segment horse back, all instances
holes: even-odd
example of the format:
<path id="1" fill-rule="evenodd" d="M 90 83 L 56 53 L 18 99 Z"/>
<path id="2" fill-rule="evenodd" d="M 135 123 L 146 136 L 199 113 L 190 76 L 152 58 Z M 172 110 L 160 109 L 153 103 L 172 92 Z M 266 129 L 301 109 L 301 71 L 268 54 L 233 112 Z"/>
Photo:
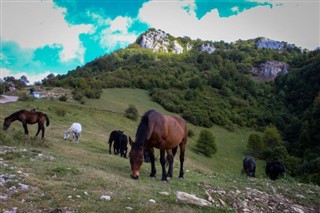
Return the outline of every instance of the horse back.
<path id="1" fill-rule="evenodd" d="M 154 147 L 160 148 L 171 149 L 176 147 L 182 142 L 186 142 L 187 135 L 187 131 L 186 122 L 181 117 L 177 116 L 165 115 L 160 115 L 163 117 L 160 117 L 152 122 L 152 120 L 149 121 L 149 130 L 152 131 L 150 135 L 151 135 L 149 140 L 154 143 Z M 162 141 L 162 143 L 161 144 L 157 143 L 158 141 Z M 163 144 L 163 140 L 164 142 L 165 140 L 165 144 Z"/>

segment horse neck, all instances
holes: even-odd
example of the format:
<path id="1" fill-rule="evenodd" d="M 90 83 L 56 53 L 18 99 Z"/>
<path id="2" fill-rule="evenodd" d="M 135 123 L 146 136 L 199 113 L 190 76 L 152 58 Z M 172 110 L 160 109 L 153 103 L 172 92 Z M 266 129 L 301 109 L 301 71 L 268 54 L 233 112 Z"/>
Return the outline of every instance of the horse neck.
<path id="1" fill-rule="evenodd" d="M 19 113 L 17 112 L 10 115 L 10 116 L 6 118 L 7 121 L 12 122 L 13 122 L 19 119 Z"/>
<path id="2" fill-rule="evenodd" d="M 74 129 L 70 127 L 70 128 L 65 131 L 68 133 L 70 133 L 74 131 Z"/>

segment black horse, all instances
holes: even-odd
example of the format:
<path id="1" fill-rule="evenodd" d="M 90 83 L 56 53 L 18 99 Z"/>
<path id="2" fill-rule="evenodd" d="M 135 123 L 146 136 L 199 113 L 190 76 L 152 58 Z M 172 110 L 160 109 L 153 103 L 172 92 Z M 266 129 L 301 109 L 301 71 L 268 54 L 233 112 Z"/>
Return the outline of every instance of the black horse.
<path id="1" fill-rule="evenodd" d="M 109 138 L 108 142 L 109 144 L 109 154 L 111 154 L 112 143 L 114 142 L 114 154 L 116 154 L 117 155 L 120 151 L 120 147 L 117 142 L 119 141 L 118 139 L 120 134 L 124 132 L 119 130 L 115 130 L 111 132 Z"/>
<path id="2" fill-rule="evenodd" d="M 108 140 L 109 146 L 109 153 L 111 154 L 112 143 L 114 142 L 114 154 L 116 155 L 120 153 L 120 156 L 126 158 L 127 153 L 128 137 L 122 132 L 124 131 L 116 130 L 114 131 L 112 131 L 109 137 L 109 142 Z"/>
<path id="3" fill-rule="evenodd" d="M 243 160 L 243 168 L 246 173 L 249 177 L 255 177 L 256 162 L 254 158 L 250 157 L 245 157 Z"/>
<path id="4" fill-rule="evenodd" d="M 118 141 L 115 141 L 114 145 L 117 145 L 119 148 L 120 152 L 120 156 L 126 158 L 127 154 L 127 152 L 128 146 L 127 148 L 128 142 L 128 138 L 124 133 L 120 133 L 118 136 Z"/>
<path id="5" fill-rule="evenodd" d="M 271 180 L 276 180 L 281 174 L 282 176 L 285 171 L 285 167 L 284 166 L 281 162 L 275 161 L 270 161 L 272 162 L 267 162 L 266 167 L 266 171 L 265 171 L 267 176 L 269 176 Z"/>

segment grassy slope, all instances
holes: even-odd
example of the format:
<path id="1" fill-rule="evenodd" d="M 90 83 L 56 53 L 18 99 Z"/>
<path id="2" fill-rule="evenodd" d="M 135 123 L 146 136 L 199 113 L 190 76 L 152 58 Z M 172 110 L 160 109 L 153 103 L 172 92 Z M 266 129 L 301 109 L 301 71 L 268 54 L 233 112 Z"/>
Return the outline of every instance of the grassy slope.
<path id="1" fill-rule="evenodd" d="M 210 129 L 215 136 L 218 147 L 218 153 L 211 158 L 207 158 L 195 154 L 192 150 L 201 128 L 190 125 L 189 126 L 195 133 L 194 138 L 189 137 L 185 165 L 186 172 L 184 182 L 177 179 L 179 165 L 177 156 L 174 167 L 174 177 L 169 184 L 165 184 L 160 181 L 161 172 L 159 163 L 156 164 L 158 173 L 157 180 L 149 180 L 150 164 L 143 164 L 138 182 L 129 178 L 130 168 L 129 160 L 108 154 L 108 147 L 106 142 L 111 131 L 115 129 L 124 130 L 127 135 L 134 137 L 139 121 L 132 121 L 124 117 L 123 113 L 129 104 L 135 104 L 141 116 L 146 110 L 153 108 L 168 114 L 162 107 L 151 101 L 146 91 L 129 89 L 107 89 L 100 100 L 87 100 L 85 104 L 81 105 L 70 100 L 66 102 L 47 100 L 38 100 L 30 102 L 17 102 L 0 105 L 0 117 L 1 123 L 5 116 L 22 108 L 29 109 L 35 108 L 49 114 L 51 125 L 47 127 L 45 145 L 41 144 L 38 139 L 23 136 L 21 123 L 17 122 L 13 123 L 7 132 L 0 130 L 1 134 L 13 139 L 12 145 L 28 149 L 21 155 L 11 155 L 5 154 L 1 156 L 11 168 L 0 166 L 0 174 L 15 174 L 19 180 L 31 187 L 28 191 L 19 191 L 10 196 L 10 200 L 0 201 L 1 207 L 5 209 L 17 207 L 21 210 L 31 211 L 36 209 L 63 208 L 76 209 L 81 212 L 121 212 L 125 212 L 127 207 L 132 207 L 135 212 L 150 212 L 165 211 L 190 212 L 205 211 L 212 212 L 213 208 L 201 208 L 190 205 L 176 204 L 174 192 L 183 191 L 205 198 L 205 186 L 209 185 L 226 189 L 253 187 L 266 191 L 275 191 L 269 187 L 271 181 L 264 178 L 263 169 L 263 162 L 258 162 L 257 181 L 251 181 L 240 175 L 241 167 L 241 161 L 244 156 L 245 147 L 249 130 L 240 130 L 230 132 L 216 126 Z M 84 126 L 79 145 L 63 141 L 63 133 L 72 123 L 78 121 Z M 271 183 L 276 185 L 287 187 L 293 183 L 291 179 Z M 99 197 L 104 194 L 111 195 L 112 200 L 108 202 L 99 201 Z M 36 125 L 31 125 L 29 129 L 31 137 L 35 134 Z M 39 153 L 45 156 L 51 156 L 55 159 L 38 158 Z M 63 111 L 67 112 L 65 116 L 58 116 L 56 111 Z M 169 196 L 159 195 L 161 191 L 171 192 Z M 0 188 L 0 195 L 9 193 L 4 188 Z M 233 210 L 226 208 L 222 209 L 214 208 L 217 212 Z M 156 204 L 149 203 L 148 199 L 156 199 Z M 0 146 L 7 141 L 4 137 L 0 141 Z M 314 203 L 312 195 L 308 195 L 308 200 Z M 301 193 L 298 186 L 297 191 L 302 194 L 305 188 L 301 188 Z M 22 170 L 22 174 L 16 173 Z M 68 196 L 73 196 L 69 200 Z"/>

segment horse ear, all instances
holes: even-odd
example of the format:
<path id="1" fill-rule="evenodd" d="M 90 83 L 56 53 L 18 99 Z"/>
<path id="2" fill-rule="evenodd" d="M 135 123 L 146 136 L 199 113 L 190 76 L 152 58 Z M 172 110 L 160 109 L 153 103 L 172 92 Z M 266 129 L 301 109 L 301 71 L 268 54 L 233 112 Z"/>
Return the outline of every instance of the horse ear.
<path id="1" fill-rule="evenodd" d="M 131 146 L 135 143 L 131 138 L 129 135 L 129 143 Z"/>

